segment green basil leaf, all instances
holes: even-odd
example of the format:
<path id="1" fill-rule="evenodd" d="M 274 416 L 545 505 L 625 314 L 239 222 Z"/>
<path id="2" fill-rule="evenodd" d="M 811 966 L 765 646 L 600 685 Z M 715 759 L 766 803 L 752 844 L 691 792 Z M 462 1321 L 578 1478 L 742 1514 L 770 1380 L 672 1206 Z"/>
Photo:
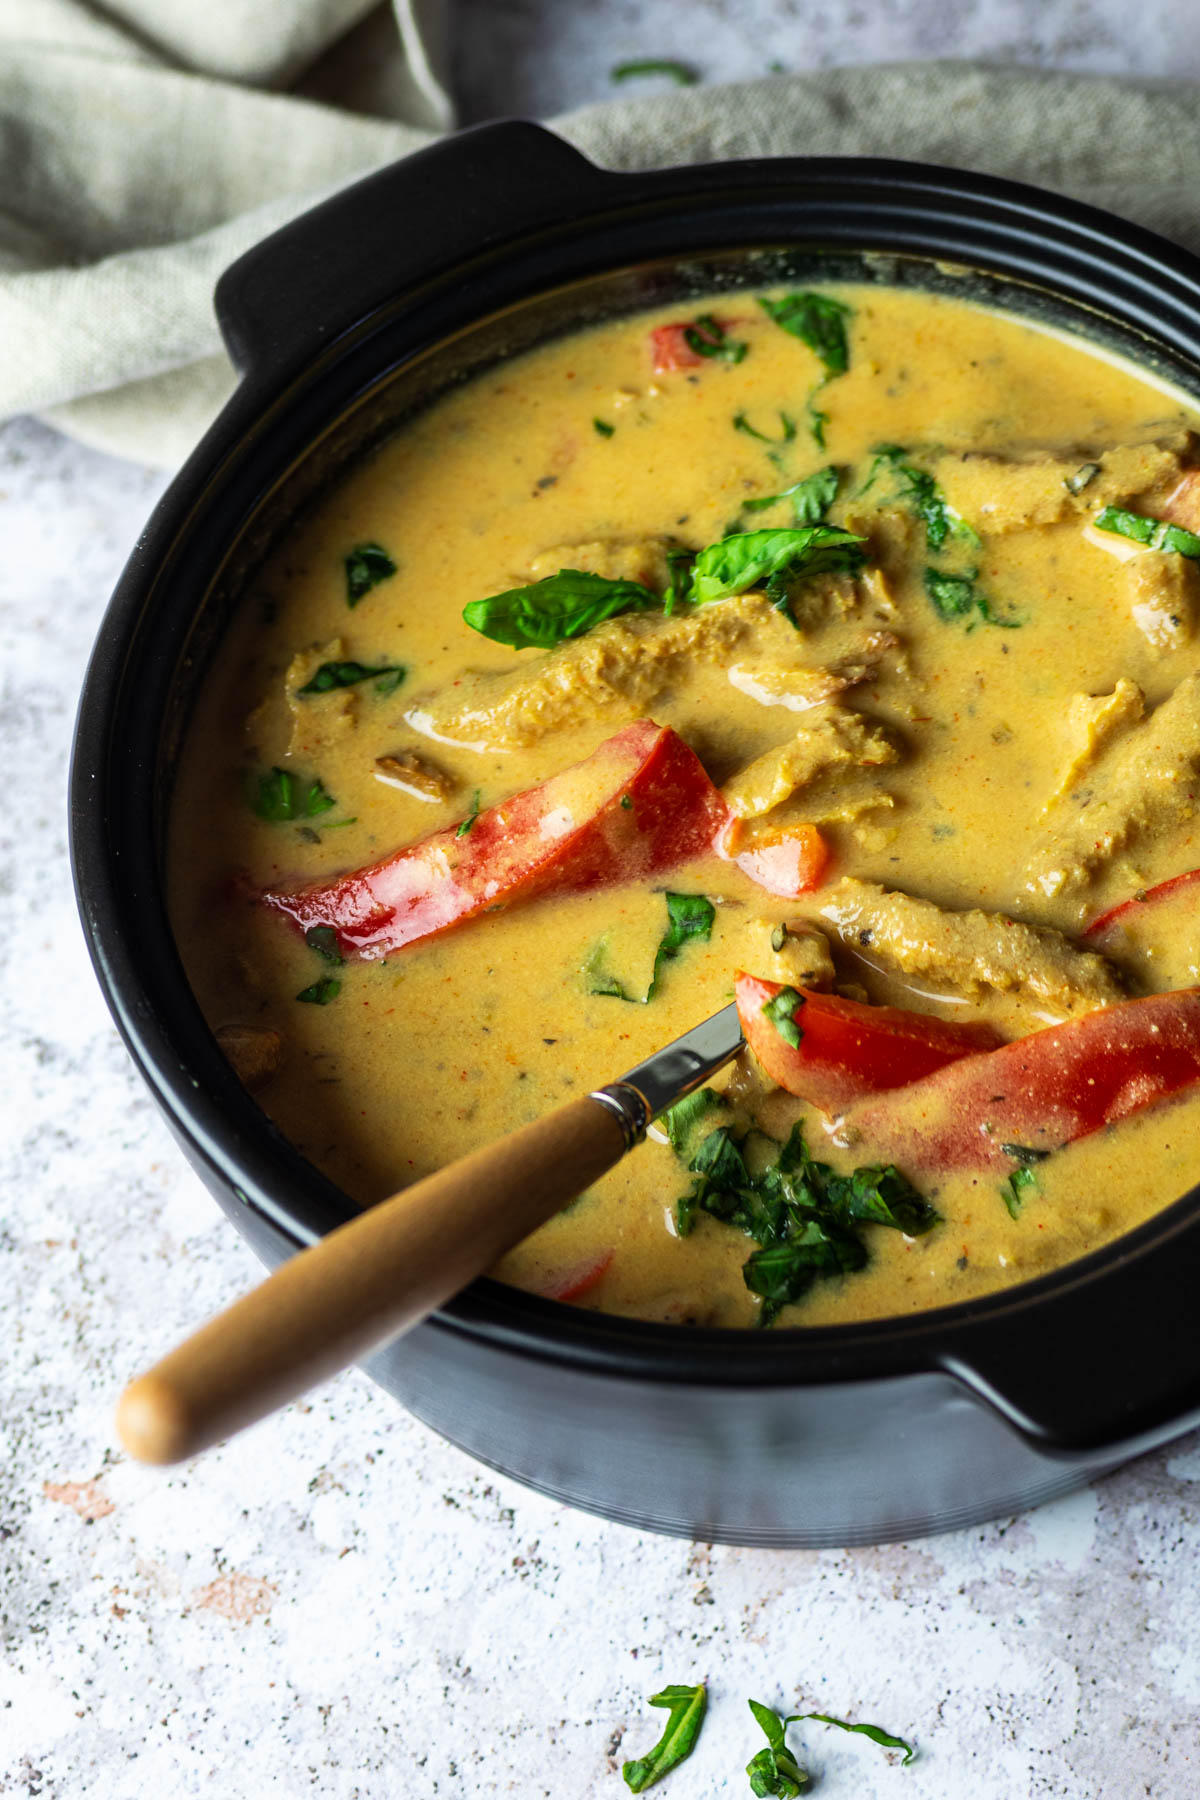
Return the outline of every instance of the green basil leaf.
<path id="1" fill-rule="evenodd" d="M 827 571 L 855 572 L 864 562 L 863 539 L 836 527 L 819 525 L 798 529 L 782 529 L 733 534 L 702 550 L 695 561 L 690 597 L 694 603 L 705 603 L 741 593 L 774 579 L 796 580 Z"/>
<path id="2" fill-rule="evenodd" d="M 806 1771 L 798 1766 L 789 1751 L 777 1752 L 765 1747 L 755 1755 L 746 1766 L 752 1794 L 762 1800 L 772 1797 L 776 1800 L 794 1800 L 810 1790 L 811 1780 Z"/>
<path id="3" fill-rule="evenodd" d="M 761 511 L 786 501 L 791 501 L 795 524 L 802 527 L 823 524 L 828 509 L 836 499 L 840 478 L 838 469 L 830 465 L 799 481 L 778 493 L 746 501 L 743 510 L 751 512 Z"/>
<path id="4" fill-rule="evenodd" d="M 1029 1166 L 1021 1166 L 1010 1174 L 1000 1188 L 1002 1198 L 1011 1218 L 1017 1219 L 1020 1213 L 1025 1195 L 1029 1189 L 1037 1190 L 1037 1179 L 1033 1168 Z"/>
<path id="5" fill-rule="evenodd" d="M 322 662 L 309 681 L 296 691 L 301 695 L 315 695 L 349 687 L 374 677 L 396 677 L 385 690 L 383 683 L 379 683 L 379 691 L 393 692 L 404 678 L 406 671 L 401 665 L 366 666 L 356 661 Z"/>
<path id="6" fill-rule="evenodd" d="M 966 618 L 970 620 L 968 631 L 979 621 L 1003 629 L 1018 629 L 1023 621 L 1019 619 L 1002 619 L 996 616 L 989 600 L 976 588 L 977 571 L 973 569 L 961 574 L 954 574 L 928 567 L 924 571 L 924 583 L 926 594 L 940 617 L 947 622 Z"/>
<path id="7" fill-rule="evenodd" d="M 743 1157 L 727 1127 L 718 1127 L 705 1138 L 689 1164 L 691 1171 L 699 1174 L 715 1185 L 735 1190 L 749 1185 L 749 1177 Z"/>
<path id="8" fill-rule="evenodd" d="M 826 448 L 826 427 L 829 421 L 830 414 L 816 405 L 816 398 L 827 384 L 829 377 L 817 383 L 811 391 L 806 402 L 806 410 L 810 434 L 818 447 L 822 449 Z"/>
<path id="9" fill-rule="evenodd" d="M 645 1757 L 623 1763 L 622 1778 L 633 1793 L 639 1793 L 650 1787 L 690 1755 L 696 1744 L 705 1715 L 707 1696 L 705 1683 L 694 1686 L 673 1685 L 650 1697 L 649 1705 L 668 1708 L 668 1719 L 660 1740 Z"/>
<path id="10" fill-rule="evenodd" d="M 779 410 L 780 432 L 776 437 L 761 431 L 752 425 L 744 412 L 736 414 L 733 419 L 734 428 L 758 442 L 778 448 L 794 441 L 797 434 L 796 424 L 787 414 Z M 778 454 L 772 454 L 768 460 L 779 461 Z"/>
<path id="11" fill-rule="evenodd" d="M 276 767 L 259 776 L 252 798 L 253 810 L 262 818 L 272 822 L 283 822 L 305 817 L 314 817 L 334 807 L 336 802 L 319 779 L 301 775 L 297 772 Z"/>
<path id="12" fill-rule="evenodd" d="M 590 955 L 584 970 L 589 979 L 588 993 L 648 1005 L 656 996 L 666 963 L 678 955 L 681 949 L 693 939 L 708 941 L 715 918 L 715 906 L 706 896 L 665 893 L 669 923 L 657 947 L 650 983 L 640 1002 L 603 965 L 608 941 L 603 938 Z"/>
<path id="13" fill-rule="evenodd" d="M 772 1162 L 751 1176 L 740 1144 L 729 1126 L 719 1125 L 704 1138 L 688 1164 L 696 1180 L 677 1204 L 677 1229 L 685 1236 L 700 1211 L 746 1234 L 760 1246 L 743 1267 L 744 1283 L 762 1300 L 757 1324 L 771 1325 L 783 1306 L 799 1300 L 817 1278 L 857 1272 L 869 1258 L 859 1230 L 868 1225 L 889 1226 L 911 1236 L 921 1235 L 941 1221 L 937 1213 L 893 1166 L 865 1166 L 846 1176 L 811 1157 L 799 1121 Z M 693 1132 L 702 1114 L 681 1115 L 679 1133 Z"/>
<path id="14" fill-rule="evenodd" d="M 514 648 L 535 647 L 547 648 L 582 635 L 604 621 L 626 612 L 660 607 L 660 598 L 637 581 L 615 580 L 580 571 L 564 569 L 535 583 L 471 602 L 463 609 L 464 622 L 484 636 Z"/>
<path id="15" fill-rule="evenodd" d="M 875 1223 L 902 1231 L 907 1236 L 922 1236 L 940 1222 L 940 1216 L 894 1165 L 871 1165 L 858 1168 L 849 1176 L 830 1175 L 825 1182 L 825 1200 L 831 1212 L 843 1222 Z"/>
<path id="16" fill-rule="evenodd" d="M 674 59 L 649 58 L 625 61 L 610 69 L 610 80 L 616 83 L 645 76 L 663 75 L 683 86 L 696 85 L 698 77 L 694 70 L 687 65 Z"/>
<path id="17" fill-rule="evenodd" d="M 791 293 L 778 300 L 760 299 L 761 307 L 777 325 L 806 344 L 820 359 L 828 376 L 842 375 L 850 365 L 846 322 L 853 310 L 848 304 L 821 293 L 805 291 Z"/>
<path id="18" fill-rule="evenodd" d="M 611 438 L 614 434 L 616 428 L 610 423 L 598 417 L 593 419 L 593 425 L 594 429 L 599 436 L 606 438 Z"/>
<path id="19" fill-rule="evenodd" d="M 397 566 L 387 551 L 376 542 L 367 542 L 356 546 L 344 557 L 347 603 L 353 609 L 374 587 L 396 575 Z"/>
<path id="20" fill-rule="evenodd" d="M 764 1800 L 795 1800 L 809 1790 L 812 1784 L 810 1775 L 798 1763 L 786 1746 L 786 1727 L 794 1719 L 782 1719 L 771 1709 L 751 1699 L 748 1704 L 757 1722 L 769 1740 L 768 1747 L 758 1752 L 746 1766 L 752 1793 Z"/>
<path id="21" fill-rule="evenodd" d="M 647 1003 L 655 997 L 667 962 L 674 958 L 687 943 L 693 940 L 709 941 L 715 917 L 715 905 L 703 895 L 688 895 L 667 892 L 665 896 L 668 914 L 668 926 L 657 948 L 650 985 L 645 998 Z"/>
<path id="22" fill-rule="evenodd" d="M 315 925 L 308 928 L 304 934 L 306 944 L 325 960 L 336 965 L 341 965 L 344 961 L 337 934 L 331 926 Z"/>
<path id="23" fill-rule="evenodd" d="M 893 486 L 883 502 L 902 505 L 924 523 L 928 550 L 937 552 L 951 537 L 978 548 L 980 539 L 973 529 L 950 504 L 931 474 L 907 460 L 908 452 L 899 445 L 881 445 L 876 447 L 868 477 L 860 492 L 866 494 L 881 476 L 890 475 Z"/>
<path id="24" fill-rule="evenodd" d="M 605 967 L 608 948 L 608 939 L 605 935 L 593 946 L 584 963 L 583 968 L 586 990 L 590 996 L 613 998 L 626 1003 L 637 1004 L 637 998 Z"/>
<path id="25" fill-rule="evenodd" d="M 1134 541 L 1150 549 L 1172 551 L 1189 558 L 1200 558 L 1200 536 L 1171 523 L 1109 506 L 1105 508 L 1095 517 L 1094 524 L 1097 529 Z"/>
<path id="26" fill-rule="evenodd" d="M 762 1005 L 761 1011 L 784 1041 L 793 1048 L 798 1049 L 803 1039 L 803 1031 L 796 1021 L 795 1014 L 805 1005 L 805 998 L 794 987 L 786 986 Z"/>
<path id="27" fill-rule="evenodd" d="M 297 1001 L 324 1006 L 334 1000 L 341 991 L 341 981 L 335 978 L 326 976 L 305 988 L 296 995 Z"/>
<path id="28" fill-rule="evenodd" d="M 454 836 L 459 839 L 469 834 L 479 816 L 481 796 L 480 790 L 476 789 L 472 797 L 471 810 L 458 826 Z"/>
<path id="29" fill-rule="evenodd" d="M 698 1127 L 711 1112 L 725 1109 L 726 1102 L 715 1090 L 706 1087 L 699 1089 L 677 1102 L 660 1116 L 660 1122 L 665 1126 L 670 1145 L 677 1157 L 686 1162 L 692 1155 Z"/>
<path id="30" fill-rule="evenodd" d="M 970 616 L 976 609 L 975 574 L 953 575 L 927 567 L 924 577 L 925 590 L 939 616 L 946 621 Z"/>
<path id="31" fill-rule="evenodd" d="M 833 1726 L 848 1733 L 865 1735 L 872 1742 L 884 1748 L 903 1750 L 904 1754 L 900 1766 L 909 1766 L 916 1758 L 916 1748 L 903 1738 L 895 1736 L 872 1724 L 848 1722 L 820 1712 L 809 1712 L 795 1717 L 795 1722 L 814 1721 Z"/>
<path id="32" fill-rule="evenodd" d="M 736 342 L 730 339 L 718 320 L 712 314 L 704 314 L 684 328 L 684 340 L 691 352 L 705 358 L 725 360 L 733 364 L 740 363 L 746 356 L 749 346 L 743 342 Z"/>
<path id="33" fill-rule="evenodd" d="M 663 598 L 663 613 L 668 616 L 673 614 L 677 606 L 686 603 L 691 583 L 696 553 L 684 548 L 674 548 L 665 552 L 669 575 L 669 584 Z"/>
<path id="34" fill-rule="evenodd" d="M 783 1720 L 775 1711 L 764 1704 L 751 1699 L 748 1703 L 750 1710 L 767 1737 L 771 1748 L 776 1749 L 783 1747 L 785 1740 L 785 1728 Z"/>

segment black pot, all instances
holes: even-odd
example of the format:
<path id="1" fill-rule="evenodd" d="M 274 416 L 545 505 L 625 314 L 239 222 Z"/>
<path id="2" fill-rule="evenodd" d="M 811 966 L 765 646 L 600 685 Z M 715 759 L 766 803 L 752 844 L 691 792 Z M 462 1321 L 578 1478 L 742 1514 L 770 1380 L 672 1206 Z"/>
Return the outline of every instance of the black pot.
<path id="1" fill-rule="evenodd" d="M 164 827 L 178 745 L 197 683 L 252 570 L 299 509 L 353 457 L 447 386 L 504 355 L 579 323 L 717 287 L 844 276 L 968 294 L 1081 334 L 1200 394 L 1200 263 L 1168 242 L 1083 206 L 998 179 L 895 162 L 785 159 L 621 175 L 600 171 L 544 130 L 515 122 L 472 130 L 374 175 L 317 208 L 245 256 L 219 283 L 217 313 L 243 378 L 236 394 L 160 503 L 122 578 L 100 633 L 82 696 L 71 783 L 74 874 L 94 964 L 122 1036 L 193 1165 L 262 1258 L 273 1264 L 350 1216 L 350 1201 L 285 1141 L 233 1076 L 197 1008 L 171 937 L 162 886 Z M 371 1374 L 419 1417 L 482 1461 L 554 1496 L 643 1528 L 748 1544 L 813 1546 L 893 1539 L 975 1522 L 1043 1501 L 1200 1420 L 1200 1209 L 1194 1192 L 1109 1248 L 1006 1294 L 903 1319 L 757 1334 L 650 1325 L 576 1310 L 485 1281 L 369 1363 Z M 163 1319 L 164 1340 L 197 1321 Z"/>

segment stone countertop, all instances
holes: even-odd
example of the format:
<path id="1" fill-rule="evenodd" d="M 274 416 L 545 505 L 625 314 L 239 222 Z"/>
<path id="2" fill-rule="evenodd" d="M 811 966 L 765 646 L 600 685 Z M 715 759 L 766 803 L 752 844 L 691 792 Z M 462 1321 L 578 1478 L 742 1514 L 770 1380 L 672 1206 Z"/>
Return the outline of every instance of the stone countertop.
<path id="1" fill-rule="evenodd" d="M 178 1474 L 136 1468 L 115 1450 L 110 1408 L 121 1381 L 258 1276 L 257 1264 L 190 1173 L 129 1064 L 95 986 L 76 920 L 67 864 L 64 792 L 70 728 L 83 665 L 108 593 L 164 478 L 102 457 L 26 421 L 0 429 L 0 852 L 4 1223 L 5 1475 L 1 1505 L 4 1653 L 0 1668 L 0 1795 L 143 1800 L 144 1795 L 346 1800 L 458 1794 L 616 1800 L 621 1759 L 647 1749 L 663 1721 L 644 1701 L 664 1683 L 709 1680 L 711 1712 L 696 1755 L 662 1792 L 695 1800 L 749 1791 L 741 1768 L 761 1743 L 744 1701 L 873 1720 L 919 1743 L 920 1761 L 902 1772 L 873 1744 L 809 1725 L 792 1733 L 830 1800 L 1013 1800 L 1013 1796 L 1180 1800 L 1200 1792 L 1199 1439 L 1191 1437 L 1036 1513 L 913 1544 L 842 1552 L 756 1552 L 646 1537 L 569 1510 L 490 1474 L 406 1416 L 355 1371 Z M 961 54 L 980 51 L 980 21 L 993 23 L 990 45 L 1035 61 L 1125 67 L 1127 9 L 1111 4 L 1014 0 L 955 7 L 887 0 L 846 9 L 760 0 L 699 9 L 747 44 L 755 11 L 771 54 L 792 64 L 862 56 L 864 21 L 888 27 L 879 54 L 923 53 L 932 21 L 953 19 Z M 506 25 L 540 111 L 603 93 L 606 67 L 624 54 L 687 53 L 671 0 L 636 9 L 608 0 L 603 33 L 583 7 L 509 6 Z M 1129 48 L 1142 73 L 1187 73 L 1167 53 L 1167 5 L 1146 0 Z M 560 75 L 531 60 L 535 26 L 559 19 L 542 48 Z M 820 58 L 804 55 L 803 17 L 821 40 Z"/>

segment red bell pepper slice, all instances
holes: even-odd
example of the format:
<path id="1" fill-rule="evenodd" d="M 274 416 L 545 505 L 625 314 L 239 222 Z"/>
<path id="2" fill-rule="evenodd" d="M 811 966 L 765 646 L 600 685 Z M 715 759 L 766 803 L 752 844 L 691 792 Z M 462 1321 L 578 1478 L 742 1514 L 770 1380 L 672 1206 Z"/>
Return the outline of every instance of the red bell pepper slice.
<path id="1" fill-rule="evenodd" d="M 1178 875 L 1113 907 L 1092 922 L 1082 934 L 1116 962 L 1140 978 L 1143 985 L 1155 988 L 1182 988 L 1196 980 L 1200 956 L 1200 869 Z"/>
<path id="2" fill-rule="evenodd" d="M 653 371 L 657 373 L 675 372 L 684 369 L 702 366 L 708 359 L 691 347 L 687 340 L 687 333 L 694 332 L 705 341 L 718 342 L 696 320 L 687 320 L 656 327 L 649 334 Z M 724 332 L 737 323 L 733 318 L 716 321 Z"/>
<path id="3" fill-rule="evenodd" d="M 614 1251 L 608 1250 L 590 1259 L 575 1264 L 561 1271 L 536 1289 L 540 1296 L 568 1303 L 575 1301 L 598 1285 L 609 1269 L 614 1259 Z"/>
<path id="4" fill-rule="evenodd" d="M 553 892 L 588 890 L 613 883 L 644 879 L 710 852 L 728 821 L 727 807 L 692 750 L 671 730 L 645 720 L 634 723 L 600 745 L 589 758 L 540 784 L 480 813 L 462 836 L 453 825 L 368 867 L 294 890 L 270 889 L 261 896 L 266 905 L 287 915 L 302 931 L 320 925 L 334 930 L 341 953 L 374 959 L 474 917 Z"/>
<path id="5" fill-rule="evenodd" d="M 1132 924 L 1146 917 L 1148 911 L 1157 909 L 1200 881 L 1200 868 L 1171 878 L 1115 906 L 1091 922 L 1081 934 L 1084 939 L 1100 939 L 1110 935 L 1110 928 L 1123 923 Z M 1195 905 L 1188 909 L 1195 915 Z"/>
<path id="6" fill-rule="evenodd" d="M 1020 1162 L 1005 1146 L 1050 1152 L 1200 1083 L 1200 989 L 1187 989 L 1124 1002 L 1032 1034 L 990 1052 L 957 1060 L 919 1082 L 849 1108 L 838 1131 L 847 1141 L 897 1164 L 913 1178 L 958 1169 L 994 1169 L 1009 1175 Z"/>
<path id="7" fill-rule="evenodd" d="M 952 1061 L 997 1048 L 1003 1041 L 991 1027 L 981 1022 L 960 1024 L 897 1008 L 861 1004 L 846 998 L 800 989 L 801 1002 L 790 1015 L 802 1035 L 798 1047 L 789 1044 L 762 1009 L 782 991 L 781 984 L 740 973 L 734 985 L 739 1017 L 746 1040 L 767 1075 L 783 1088 L 833 1115 L 860 1099 L 919 1080 Z"/>

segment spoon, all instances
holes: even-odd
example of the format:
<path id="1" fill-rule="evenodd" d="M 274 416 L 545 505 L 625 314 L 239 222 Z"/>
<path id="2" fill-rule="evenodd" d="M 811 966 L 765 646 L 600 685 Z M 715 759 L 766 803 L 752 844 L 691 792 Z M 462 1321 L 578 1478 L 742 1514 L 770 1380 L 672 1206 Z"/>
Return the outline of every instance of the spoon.
<path id="1" fill-rule="evenodd" d="M 618 1079 L 440 1170 L 361 1214 L 288 1260 L 256 1288 L 222 1312 L 125 1389 L 117 1407 L 117 1431 L 128 1452 L 142 1461 L 162 1464 L 185 1459 L 264 1417 L 334 1373 L 410 1329 L 493 1265 L 499 1257 L 586 1189 L 643 1139 L 651 1120 L 696 1089 L 735 1056 L 744 1043 L 735 1005 L 730 1004 Z"/>

